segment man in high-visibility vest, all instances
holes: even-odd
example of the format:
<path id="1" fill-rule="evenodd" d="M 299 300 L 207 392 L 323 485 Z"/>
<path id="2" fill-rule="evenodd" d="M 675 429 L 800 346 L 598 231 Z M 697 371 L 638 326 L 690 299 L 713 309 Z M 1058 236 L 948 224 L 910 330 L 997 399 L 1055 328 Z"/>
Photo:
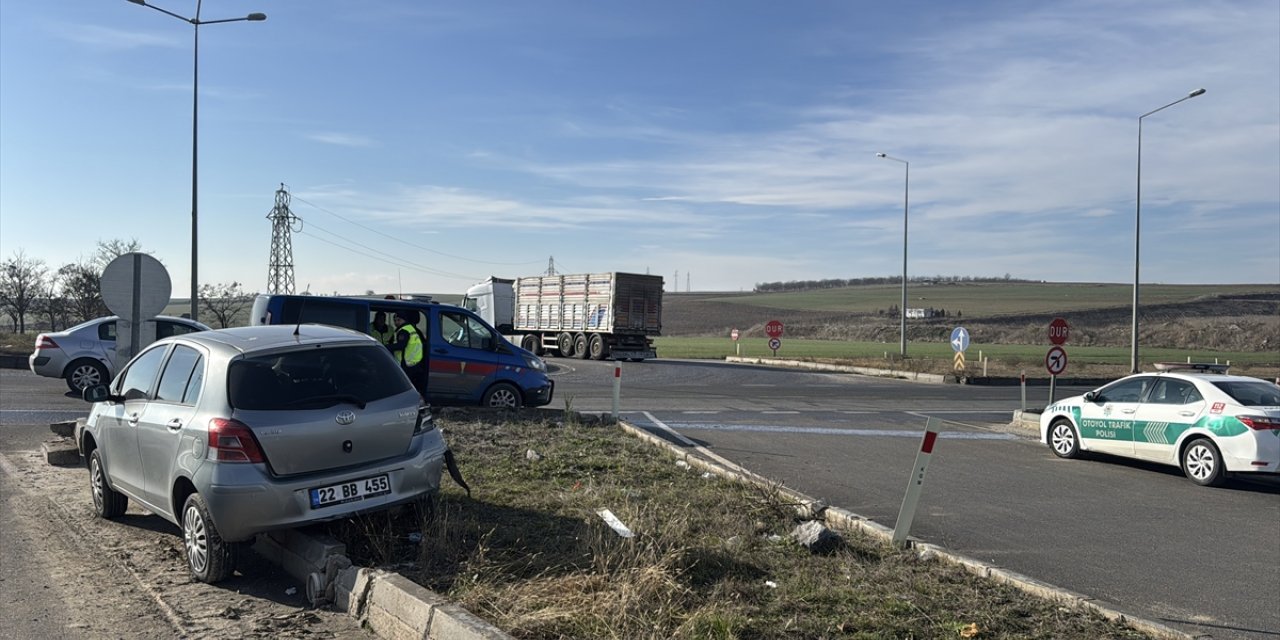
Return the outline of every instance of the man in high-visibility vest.
<path id="1" fill-rule="evenodd" d="M 377 311 L 374 315 L 369 332 L 371 336 L 378 340 L 380 344 L 386 345 L 390 343 L 394 340 L 395 329 L 388 325 L 386 319 L 386 313 L 382 311 Z"/>
<path id="2" fill-rule="evenodd" d="M 387 346 L 422 397 L 425 402 L 427 398 L 427 380 L 428 374 L 425 357 L 425 346 L 423 338 L 416 325 L 419 319 L 419 313 L 415 310 L 396 311 L 393 321 L 396 327 L 394 338 Z"/>

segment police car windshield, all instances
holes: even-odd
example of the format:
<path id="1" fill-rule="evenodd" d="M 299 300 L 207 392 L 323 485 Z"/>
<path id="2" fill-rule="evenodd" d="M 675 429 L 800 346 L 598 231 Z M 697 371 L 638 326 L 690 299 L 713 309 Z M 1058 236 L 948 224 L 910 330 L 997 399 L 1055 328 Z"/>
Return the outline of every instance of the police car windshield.
<path id="1" fill-rule="evenodd" d="M 1255 381 L 1245 380 L 1229 380 L 1225 381 L 1214 381 L 1214 386 L 1225 392 L 1242 405 L 1252 407 L 1273 407 L 1280 406 L 1280 386 L 1260 380 Z"/>

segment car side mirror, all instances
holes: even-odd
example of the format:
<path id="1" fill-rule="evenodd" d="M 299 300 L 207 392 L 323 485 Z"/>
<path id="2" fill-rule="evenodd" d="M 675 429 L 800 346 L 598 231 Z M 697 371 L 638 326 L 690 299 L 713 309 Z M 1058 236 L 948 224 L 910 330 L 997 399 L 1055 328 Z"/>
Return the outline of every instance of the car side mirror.
<path id="1" fill-rule="evenodd" d="M 1095 391 L 1091 391 L 1084 394 L 1083 399 L 1087 402 L 1095 402 L 1101 399 L 1101 396 Z"/>
<path id="2" fill-rule="evenodd" d="M 99 384 L 84 388 L 82 394 L 82 398 L 87 402 L 93 403 L 111 400 L 111 396 L 107 385 Z"/>

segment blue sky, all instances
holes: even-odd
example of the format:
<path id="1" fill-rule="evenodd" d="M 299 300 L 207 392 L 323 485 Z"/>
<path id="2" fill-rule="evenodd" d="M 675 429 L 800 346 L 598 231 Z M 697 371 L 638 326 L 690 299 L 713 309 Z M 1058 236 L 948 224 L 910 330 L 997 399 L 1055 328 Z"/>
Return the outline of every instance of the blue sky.
<path id="1" fill-rule="evenodd" d="M 501 2 L 208 0 L 200 17 L 207 20 L 265 11 L 268 21 L 202 26 L 200 46 L 200 280 L 265 291 L 275 188 L 287 184 L 304 228 L 292 238 L 297 286 L 315 292 L 460 291 L 485 276 L 537 275 L 552 255 L 561 271 L 643 271 L 666 276 L 668 289 L 738 291 L 768 281 L 896 275 L 902 271 L 904 165 L 875 157 L 878 151 L 910 161 L 909 273 L 1111 282 L 1132 282 L 1138 116 L 1204 87 L 1207 93 L 1142 120 L 1142 281 L 1170 283 L 1280 283 L 1280 1 L 1018 2 Z M 187 296 L 190 277 L 192 27 L 126 0 L 4 1 L 0 6 L 0 257 L 20 251 L 55 266 L 91 254 L 98 239 L 135 238 L 167 266 L 178 298 Z M 157 5 L 186 16 L 195 12 L 194 0 L 156 0 Z"/>

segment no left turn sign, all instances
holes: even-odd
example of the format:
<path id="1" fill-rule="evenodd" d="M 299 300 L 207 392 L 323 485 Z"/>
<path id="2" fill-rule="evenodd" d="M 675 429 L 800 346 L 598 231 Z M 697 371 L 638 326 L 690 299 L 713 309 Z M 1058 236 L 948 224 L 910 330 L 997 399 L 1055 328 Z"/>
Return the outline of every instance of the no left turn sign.
<path id="1" fill-rule="evenodd" d="M 1068 360 L 1066 351 L 1060 346 L 1054 346 L 1049 349 L 1045 359 L 1046 368 L 1049 374 L 1053 376 L 1059 375 L 1065 371 Z"/>

